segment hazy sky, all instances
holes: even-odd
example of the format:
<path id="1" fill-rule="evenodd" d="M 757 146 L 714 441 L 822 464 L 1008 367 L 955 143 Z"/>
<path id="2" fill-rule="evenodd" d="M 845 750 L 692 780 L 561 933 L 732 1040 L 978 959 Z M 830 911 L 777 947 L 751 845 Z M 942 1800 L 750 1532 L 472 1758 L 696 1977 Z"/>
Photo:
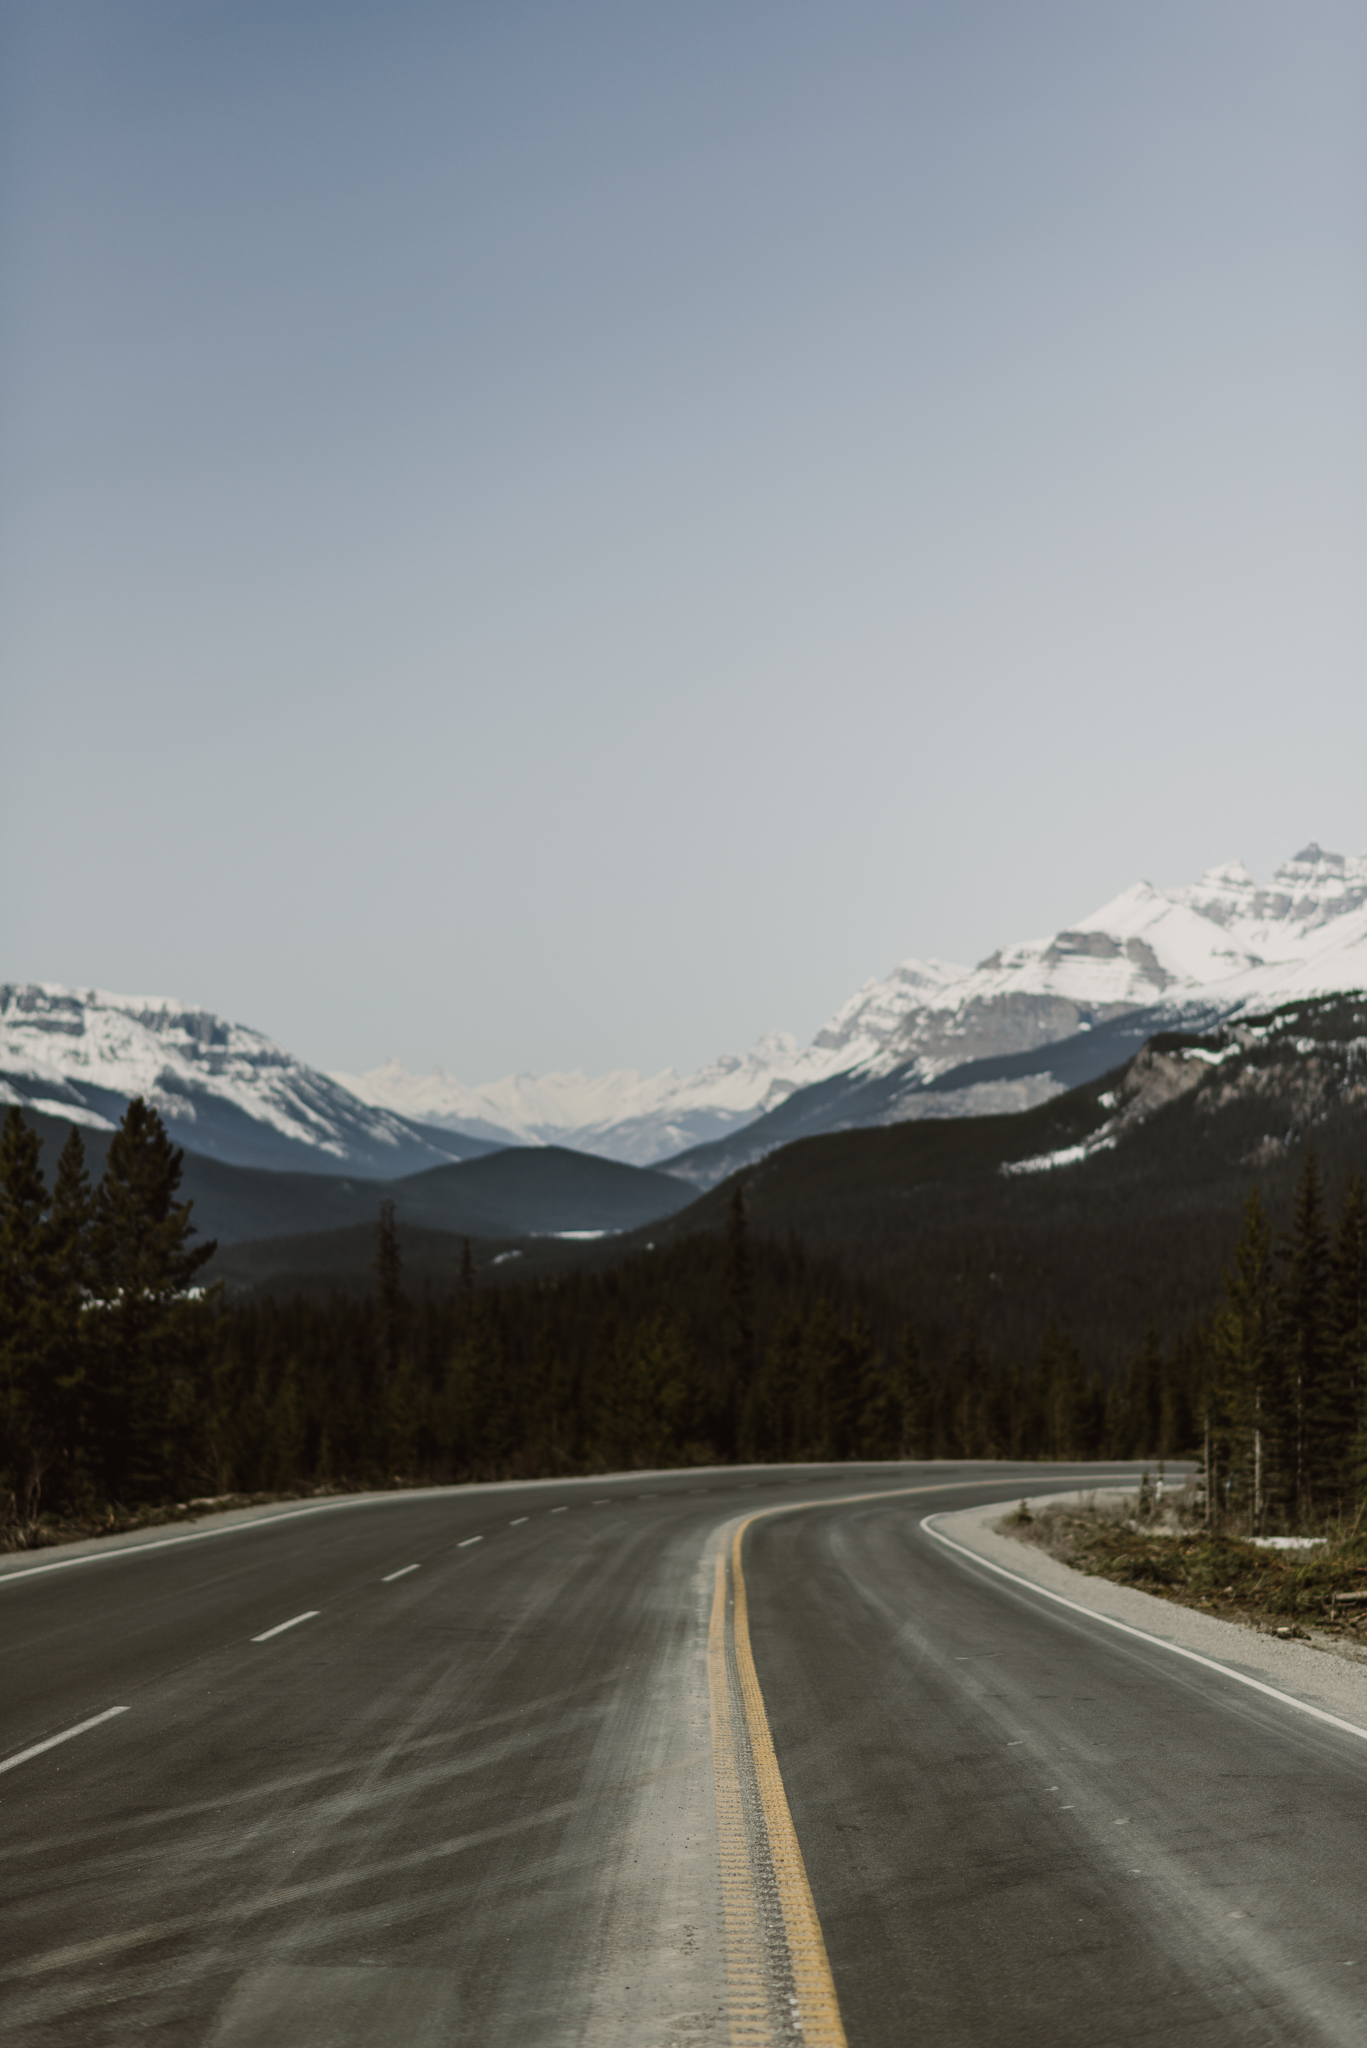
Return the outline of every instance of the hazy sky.
<path id="1" fill-rule="evenodd" d="M 1235 855 L 1261 874 L 1311 836 L 1348 852 L 1367 844 L 1367 278 L 1367 11 L 1358 0 L 819 0 L 525 4 L 527 0 L 32 0 L 2 5 L 4 707 L 0 727 L 1 974 L 176 995 L 264 1029 L 316 1064 L 364 1068 L 391 1054 L 476 1081 L 516 1068 L 694 1065 L 775 1025 L 806 1035 L 864 978 L 912 952 L 966 960 L 1076 918 L 1137 878 L 1172 883 Z"/>

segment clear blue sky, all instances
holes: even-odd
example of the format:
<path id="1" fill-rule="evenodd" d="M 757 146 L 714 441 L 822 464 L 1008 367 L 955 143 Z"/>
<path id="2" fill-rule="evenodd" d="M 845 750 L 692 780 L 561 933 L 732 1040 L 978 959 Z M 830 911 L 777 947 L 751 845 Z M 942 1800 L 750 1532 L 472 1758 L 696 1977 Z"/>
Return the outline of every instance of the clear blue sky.
<path id="1" fill-rule="evenodd" d="M 809 1033 L 858 982 L 909 952 L 970 959 L 1079 915 L 1131 880 L 1177 881 L 1236 854 L 1260 872 L 1311 836 L 1350 852 L 1367 843 L 1367 548 L 1366 11 L 1358 0 L 951 0 L 426 5 L 409 0 L 39 0 L 3 6 L 3 709 L 0 713 L 0 974 L 179 995 L 265 1029 L 317 1064 L 363 1067 L 391 1054 L 477 1081 L 514 1068 L 692 1065 L 773 1025 Z"/>

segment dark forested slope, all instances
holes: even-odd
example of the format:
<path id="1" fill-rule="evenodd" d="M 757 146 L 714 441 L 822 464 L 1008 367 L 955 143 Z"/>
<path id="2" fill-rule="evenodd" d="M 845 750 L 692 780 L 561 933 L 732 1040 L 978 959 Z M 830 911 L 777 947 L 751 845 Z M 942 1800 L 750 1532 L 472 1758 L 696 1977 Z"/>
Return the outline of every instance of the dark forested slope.
<path id="1" fill-rule="evenodd" d="M 756 1233 L 798 1234 L 813 1253 L 839 1259 L 866 1274 L 915 1315 L 929 1353 L 945 1355 L 969 1323 L 993 1350 L 1028 1353 L 1051 1321 L 1067 1324 L 1090 1362 L 1108 1372 L 1127 1356 L 1151 1315 L 1168 1335 L 1211 1306 L 1250 1185 L 1259 1184 L 1275 1226 L 1283 1225 L 1311 1137 L 1332 1197 L 1352 1172 L 1367 1168 L 1367 999 L 1357 995 L 1302 1003 L 1215 1033 L 1159 1036 L 1121 1070 L 1020 1115 L 905 1124 L 813 1138 L 775 1152 L 744 1174 L 747 1208 Z M 663 1243 L 682 1230 L 719 1229 L 730 1197 L 727 1183 L 651 1234 Z"/>

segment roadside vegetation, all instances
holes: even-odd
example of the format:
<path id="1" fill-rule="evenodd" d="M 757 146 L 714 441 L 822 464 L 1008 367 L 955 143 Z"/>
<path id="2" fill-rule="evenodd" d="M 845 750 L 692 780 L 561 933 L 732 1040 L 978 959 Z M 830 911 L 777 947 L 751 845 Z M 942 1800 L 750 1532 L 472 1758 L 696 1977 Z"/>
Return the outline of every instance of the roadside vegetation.
<path id="1" fill-rule="evenodd" d="M 1243 1621 L 1278 1634 L 1322 1634 L 1367 1647 L 1367 1535 L 1359 1512 L 1349 1522 L 1329 1521 L 1323 1537 L 1296 1548 L 1268 1548 L 1229 1530 L 1209 1527 L 1200 1481 L 1160 1498 L 1147 1476 L 1138 1498 L 1101 1495 L 1078 1502 L 1029 1506 L 1025 1501 L 997 1526 L 1078 1570 L 1230 1620 Z"/>

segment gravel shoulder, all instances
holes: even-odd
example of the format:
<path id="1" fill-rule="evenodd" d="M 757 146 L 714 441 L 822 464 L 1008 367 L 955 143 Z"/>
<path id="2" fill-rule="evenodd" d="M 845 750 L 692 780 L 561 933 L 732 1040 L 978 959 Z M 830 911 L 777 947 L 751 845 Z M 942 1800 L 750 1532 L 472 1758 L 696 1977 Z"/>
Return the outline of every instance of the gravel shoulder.
<path id="1" fill-rule="evenodd" d="M 934 1529 L 972 1553 L 1101 1616 L 1124 1622 L 1156 1639 L 1199 1654 L 1367 1730 L 1367 1657 L 1360 1651 L 1330 1639 L 1282 1640 L 1248 1626 L 1206 1615 L 1178 1603 L 1075 1570 L 1030 1543 L 999 1531 L 1006 1509 L 995 1505 L 936 1515 L 929 1518 Z M 1096 1498 L 1093 1490 L 1084 1494 L 1043 1496 L 1028 1503 L 1033 1509 Z"/>

